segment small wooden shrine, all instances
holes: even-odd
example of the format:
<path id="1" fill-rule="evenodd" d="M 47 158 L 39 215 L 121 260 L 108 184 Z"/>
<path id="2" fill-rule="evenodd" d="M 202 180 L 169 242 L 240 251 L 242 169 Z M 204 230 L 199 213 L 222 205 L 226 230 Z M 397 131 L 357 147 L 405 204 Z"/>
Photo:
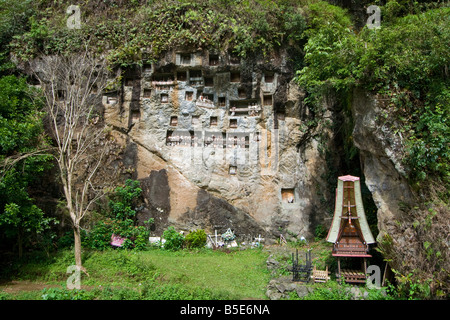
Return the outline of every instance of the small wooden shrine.
<path id="1" fill-rule="evenodd" d="M 370 258 L 369 249 L 369 244 L 375 243 L 374 238 L 369 228 L 366 218 L 362 201 L 360 183 L 359 177 L 347 175 L 338 177 L 338 183 L 336 191 L 335 210 L 333 220 L 327 236 L 327 241 L 334 243 L 332 251 L 332 255 L 338 258 L 338 271 L 337 276 L 340 280 L 343 276 L 344 282 L 355 283 L 364 283 L 366 280 L 366 258 Z M 362 270 L 357 270 L 341 269 L 341 257 L 357 258 L 362 260 Z"/>

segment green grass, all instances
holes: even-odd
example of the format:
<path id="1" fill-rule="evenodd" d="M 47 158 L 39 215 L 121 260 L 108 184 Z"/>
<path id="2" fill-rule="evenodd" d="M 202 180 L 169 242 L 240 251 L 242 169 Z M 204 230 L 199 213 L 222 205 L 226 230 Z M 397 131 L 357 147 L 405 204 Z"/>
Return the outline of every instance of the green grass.
<path id="1" fill-rule="evenodd" d="M 265 288 L 270 277 L 265 264 L 267 257 L 265 253 L 260 250 L 247 250 L 243 251 L 232 251 L 228 253 L 213 251 L 194 252 L 182 251 L 177 254 L 169 254 L 163 251 L 155 251 L 152 256 L 145 256 L 145 258 L 150 258 L 157 269 L 163 271 L 161 277 L 170 282 L 179 282 L 191 285 L 195 284 L 199 286 L 223 292 L 228 292 L 233 296 L 240 298 L 264 298 Z"/>
<path id="2" fill-rule="evenodd" d="M 324 241 L 317 241 L 307 246 L 278 246 L 259 249 L 217 251 L 206 249 L 170 251 L 154 248 L 145 251 L 119 250 L 112 249 L 103 251 L 93 250 L 83 250 L 83 264 L 89 275 L 81 274 L 81 290 L 66 290 L 67 280 L 70 276 L 66 271 L 69 266 L 74 264 L 74 255 L 72 250 L 61 250 L 49 256 L 44 253 L 34 252 L 0 270 L 0 300 L 122 300 L 173 300 L 268 299 L 265 294 L 269 281 L 274 277 L 278 277 L 280 272 L 284 275 L 291 275 L 287 268 L 292 264 L 291 255 L 295 248 L 299 248 L 299 259 L 304 260 L 304 254 L 309 247 L 313 250 L 313 263 L 319 268 L 330 267 L 334 260 L 330 258 L 330 245 Z M 324 284 L 313 284 L 315 291 L 302 299 L 312 300 L 351 299 L 347 286 L 339 285 L 334 280 Z M 266 262 L 269 255 L 280 262 L 280 268 L 274 275 L 267 269 Z M 369 292 L 369 299 L 387 299 L 376 290 Z M 290 299 L 300 299 L 293 291 Z"/>
<path id="3" fill-rule="evenodd" d="M 240 251 L 234 250 L 228 252 L 208 250 L 184 250 L 173 252 L 157 249 L 147 251 L 108 250 L 104 251 L 85 251 L 83 255 L 83 262 L 89 276 L 82 274 L 81 281 L 82 290 L 71 292 L 65 289 L 67 280 L 70 275 L 66 273 L 68 266 L 74 264 L 72 251 L 61 251 L 49 258 L 35 257 L 13 270 L 14 276 L 9 278 L 18 281 L 29 281 L 33 283 L 43 283 L 48 286 L 45 291 L 33 292 L 21 292 L 14 294 L 0 293 L 0 299 L 42 299 L 44 294 L 46 299 L 248 299 L 266 299 L 265 290 L 270 277 L 265 265 L 268 253 L 260 249 Z"/>

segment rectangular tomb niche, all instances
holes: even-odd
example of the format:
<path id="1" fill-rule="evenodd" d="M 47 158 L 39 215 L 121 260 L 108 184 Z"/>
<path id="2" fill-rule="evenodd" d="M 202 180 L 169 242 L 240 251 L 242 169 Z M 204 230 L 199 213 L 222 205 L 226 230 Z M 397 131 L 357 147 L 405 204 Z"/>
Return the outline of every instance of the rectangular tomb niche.
<path id="1" fill-rule="evenodd" d="M 202 100 L 209 101 L 213 103 L 214 99 L 214 94 L 206 94 L 200 91 L 197 91 L 198 95 L 197 100 Z"/>
<path id="2" fill-rule="evenodd" d="M 185 71 L 178 71 L 177 74 L 177 81 L 186 81 L 187 79 L 187 72 Z"/>
<path id="3" fill-rule="evenodd" d="M 176 116 L 172 116 L 170 120 L 170 126 L 177 126 L 178 124 L 178 117 Z"/>
<path id="4" fill-rule="evenodd" d="M 210 119 L 210 126 L 217 126 L 218 124 L 218 117 L 215 116 L 211 116 Z"/>
<path id="5" fill-rule="evenodd" d="M 193 95 L 194 95 L 193 91 L 186 91 L 185 94 L 185 100 L 188 101 L 192 101 L 193 99 Z"/>
<path id="6" fill-rule="evenodd" d="M 152 86 L 158 90 L 171 90 L 175 83 L 174 81 L 174 77 L 173 73 L 161 73 L 157 74 L 152 75 Z"/>
<path id="7" fill-rule="evenodd" d="M 169 146 L 175 145 L 175 144 L 173 137 L 173 131 L 169 130 L 168 130 L 166 134 L 166 145 Z"/>
<path id="8" fill-rule="evenodd" d="M 230 116 L 258 116 L 260 115 L 261 107 L 257 104 L 257 100 L 255 99 L 246 99 L 244 100 L 230 100 L 230 108 L 229 112 Z"/>
<path id="9" fill-rule="evenodd" d="M 64 90 L 57 90 L 56 99 L 58 101 L 64 101 L 66 96 L 66 91 Z"/>
<path id="10" fill-rule="evenodd" d="M 236 175 L 237 171 L 237 166 L 234 166 L 230 165 L 229 170 L 229 174 L 232 175 Z"/>
<path id="11" fill-rule="evenodd" d="M 230 74 L 230 81 L 236 83 L 242 82 L 241 81 L 241 76 L 239 71 L 232 71 Z"/>
<path id="12" fill-rule="evenodd" d="M 196 102 L 196 106 L 204 108 L 212 109 L 216 108 L 215 104 L 214 103 L 214 95 L 212 94 L 204 94 L 203 92 L 199 91 L 197 91 L 198 96 L 197 97 Z"/>
<path id="13" fill-rule="evenodd" d="M 143 72 L 147 74 L 152 72 L 152 65 L 150 64 L 144 64 L 143 67 Z"/>
<path id="14" fill-rule="evenodd" d="M 144 89 L 143 92 L 143 98 L 151 98 L 151 89 Z"/>
<path id="15" fill-rule="evenodd" d="M 221 96 L 223 97 L 218 97 L 218 105 L 221 107 L 225 107 L 226 105 L 226 97 L 225 97 Z"/>
<path id="16" fill-rule="evenodd" d="M 124 82 L 125 86 L 129 86 L 129 87 L 134 85 L 134 79 L 132 78 L 126 78 Z"/>
<path id="17" fill-rule="evenodd" d="M 118 98 L 113 96 L 108 96 L 107 99 L 107 104 L 113 105 L 117 104 Z"/>
<path id="18" fill-rule="evenodd" d="M 107 104 L 114 105 L 118 103 L 118 95 L 115 91 L 114 93 L 110 93 L 106 95 L 106 100 Z"/>
<path id="19" fill-rule="evenodd" d="M 210 54 L 209 57 L 209 65 L 211 66 L 215 66 L 219 65 L 219 56 L 215 54 Z"/>
<path id="20" fill-rule="evenodd" d="M 181 130 L 169 131 L 171 130 L 167 131 L 166 140 L 166 145 L 171 146 L 189 147 L 192 146 L 195 135 L 194 131 Z"/>
<path id="21" fill-rule="evenodd" d="M 264 95 L 263 98 L 263 105 L 268 106 L 272 105 L 273 103 L 272 95 Z"/>
<path id="22" fill-rule="evenodd" d="M 180 54 L 180 63 L 186 65 L 192 64 L 191 63 L 191 54 L 189 53 L 184 53 Z"/>
<path id="23" fill-rule="evenodd" d="M 205 87 L 213 87 L 214 85 L 213 77 L 205 77 L 204 79 L 204 83 Z"/>
<path id="24" fill-rule="evenodd" d="M 237 119 L 230 119 L 229 126 L 231 128 L 237 128 Z"/>
<path id="25" fill-rule="evenodd" d="M 241 98 L 245 99 L 247 97 L 247 93 L 245 89 L 246 88 L 238 88 L 238 97 Z"/>
<path id="26" fill-rule="evenodd" d="M 274 79 L 274 73 L 272 72 L 265 72 L 264 75 L 264 82 L 267 83 L 273 83 Z"/>
<path id="27" fill-rule="evenodd" d="M 168 94 L 161 94 L 160 99 L 161 97 L 161 103 L 167 103 L 169 102 L 169 98 Z"/>
<path id="28" fill-rule="evenodd" d="M 201 70 L 190 70 L 189 73 L 189 81 L 190 85 L 196 86 L 197 85 L 203 85 L 203 78 Z"/>
<path id="29" fill-rule="evenodd" d="M 151 81 L 160 82 L 169 82 L 174 81 L 174 77 L 173 72 L 166 72 L 164 73 L 158 73 L 153 75 Z"/>
<path id="30" fill-rule="evenodd" d="M 282 188 L 281 191 L 282 202 L 285 203 L 295 203 L 295 189 L 293 188 Z"/>

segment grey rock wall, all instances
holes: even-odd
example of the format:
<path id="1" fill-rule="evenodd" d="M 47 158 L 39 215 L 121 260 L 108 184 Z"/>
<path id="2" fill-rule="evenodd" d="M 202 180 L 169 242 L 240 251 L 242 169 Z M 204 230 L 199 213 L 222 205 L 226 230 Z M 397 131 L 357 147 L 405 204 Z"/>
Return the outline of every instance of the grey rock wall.
<path id="1" fill-rule="evenodd" d="M 378 228 L 380 231 L 379 239 L 385 233 L 393 234 L 395 229 L 395 223 L 400 220 L 405 213 L 402 208 L 413 206 L 414 202 L 413 196 L 408 183 L 405 177 L 405 170 L 402 165 L 401 161 L 402 151 L 401 153 L 402 144 L 401 137 L 397 135 L 386 125 L 381 124 L 376 120 L 381 118 L 381 110 L 375 97 L 371 96 L 361 89 L 354 92 L 353 107 L 353 111 L 354 127 L 353 134 L 355 146 L 360 150 L 361 163 L 365 177 L 365 182 L 372 195 L 374 201 L 378 209 Z"/>
<path id="2" fill-rule="evenodd" d="M 168 52 L 158 63 L 144 64 L 142 68 L 125 72 L 122 89 L 104 95 L 105 120 L 121 138 L 124 148 L 130 144 L 136 145 L 132 160 L 133 177 L 142 180 L 145 188 L 146 214 L 155 218 L 156 231 L 172 224 L 184 229 L 203 228 L 210 232 L 224 232 L 228 227 L 240 233 L 261 234 L 273 239 L 289 233 L 312 238 L 315 223 L 323 223 L 327 214 L 316 195 L 319 188 L 327 198 L 333 197 L 327 190 L 326 182 L 321 178 L 327 170 L 325 159 L 319 151 L 319 142 L 305 131 L 303 99 L 305 95 L 292 80 L 293 76 L 289 57 L 282 49 L 278 56 L 266 60 L 257 58 L 239 59 L 228 54 L 199 51 Z M 165 192 L 150 191 L 158 187 L 154 182 L 155 173 L 163 170 L 168 177 L 161 186 Z M 315 129 L 333 135 L 328 129 L 319 127 Z M 156 193 L 167 199 L 155 198 Z"/>

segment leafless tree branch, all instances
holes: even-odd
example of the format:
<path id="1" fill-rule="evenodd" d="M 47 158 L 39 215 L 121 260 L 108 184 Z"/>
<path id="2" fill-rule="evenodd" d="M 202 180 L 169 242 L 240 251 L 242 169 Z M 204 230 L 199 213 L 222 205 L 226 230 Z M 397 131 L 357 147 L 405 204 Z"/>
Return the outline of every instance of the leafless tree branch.
<path id="1" fill-rule="evenodd" d="M 43 56 L 38 60 L 33 62 L 31 66 L 32 73 L 39 80 L 46 107 L 48 123 L 56 148 L 54 156 L 57 162 L 69 213 L 73 223 L 76 241 L 75 248 L 76 262 L 81 268 L 81 244 L 77 242 L 77 233 L 80 229 L 80 223 L 89 211 L 92 204 L 103 196 L 102 188 L 94 188 L 92 180 L 98 170 L 104 156 L 106 144 L 99 146 L 105 131 L 105 126 L 102 121 L 97 120 L 102 116 L 96 112 L 101 103 L 102 94 L 109 84 L 110 77 L 105 60 L 94 57 L 87 49 L 84 52 L 73 53 L 66 56 Z"/>

